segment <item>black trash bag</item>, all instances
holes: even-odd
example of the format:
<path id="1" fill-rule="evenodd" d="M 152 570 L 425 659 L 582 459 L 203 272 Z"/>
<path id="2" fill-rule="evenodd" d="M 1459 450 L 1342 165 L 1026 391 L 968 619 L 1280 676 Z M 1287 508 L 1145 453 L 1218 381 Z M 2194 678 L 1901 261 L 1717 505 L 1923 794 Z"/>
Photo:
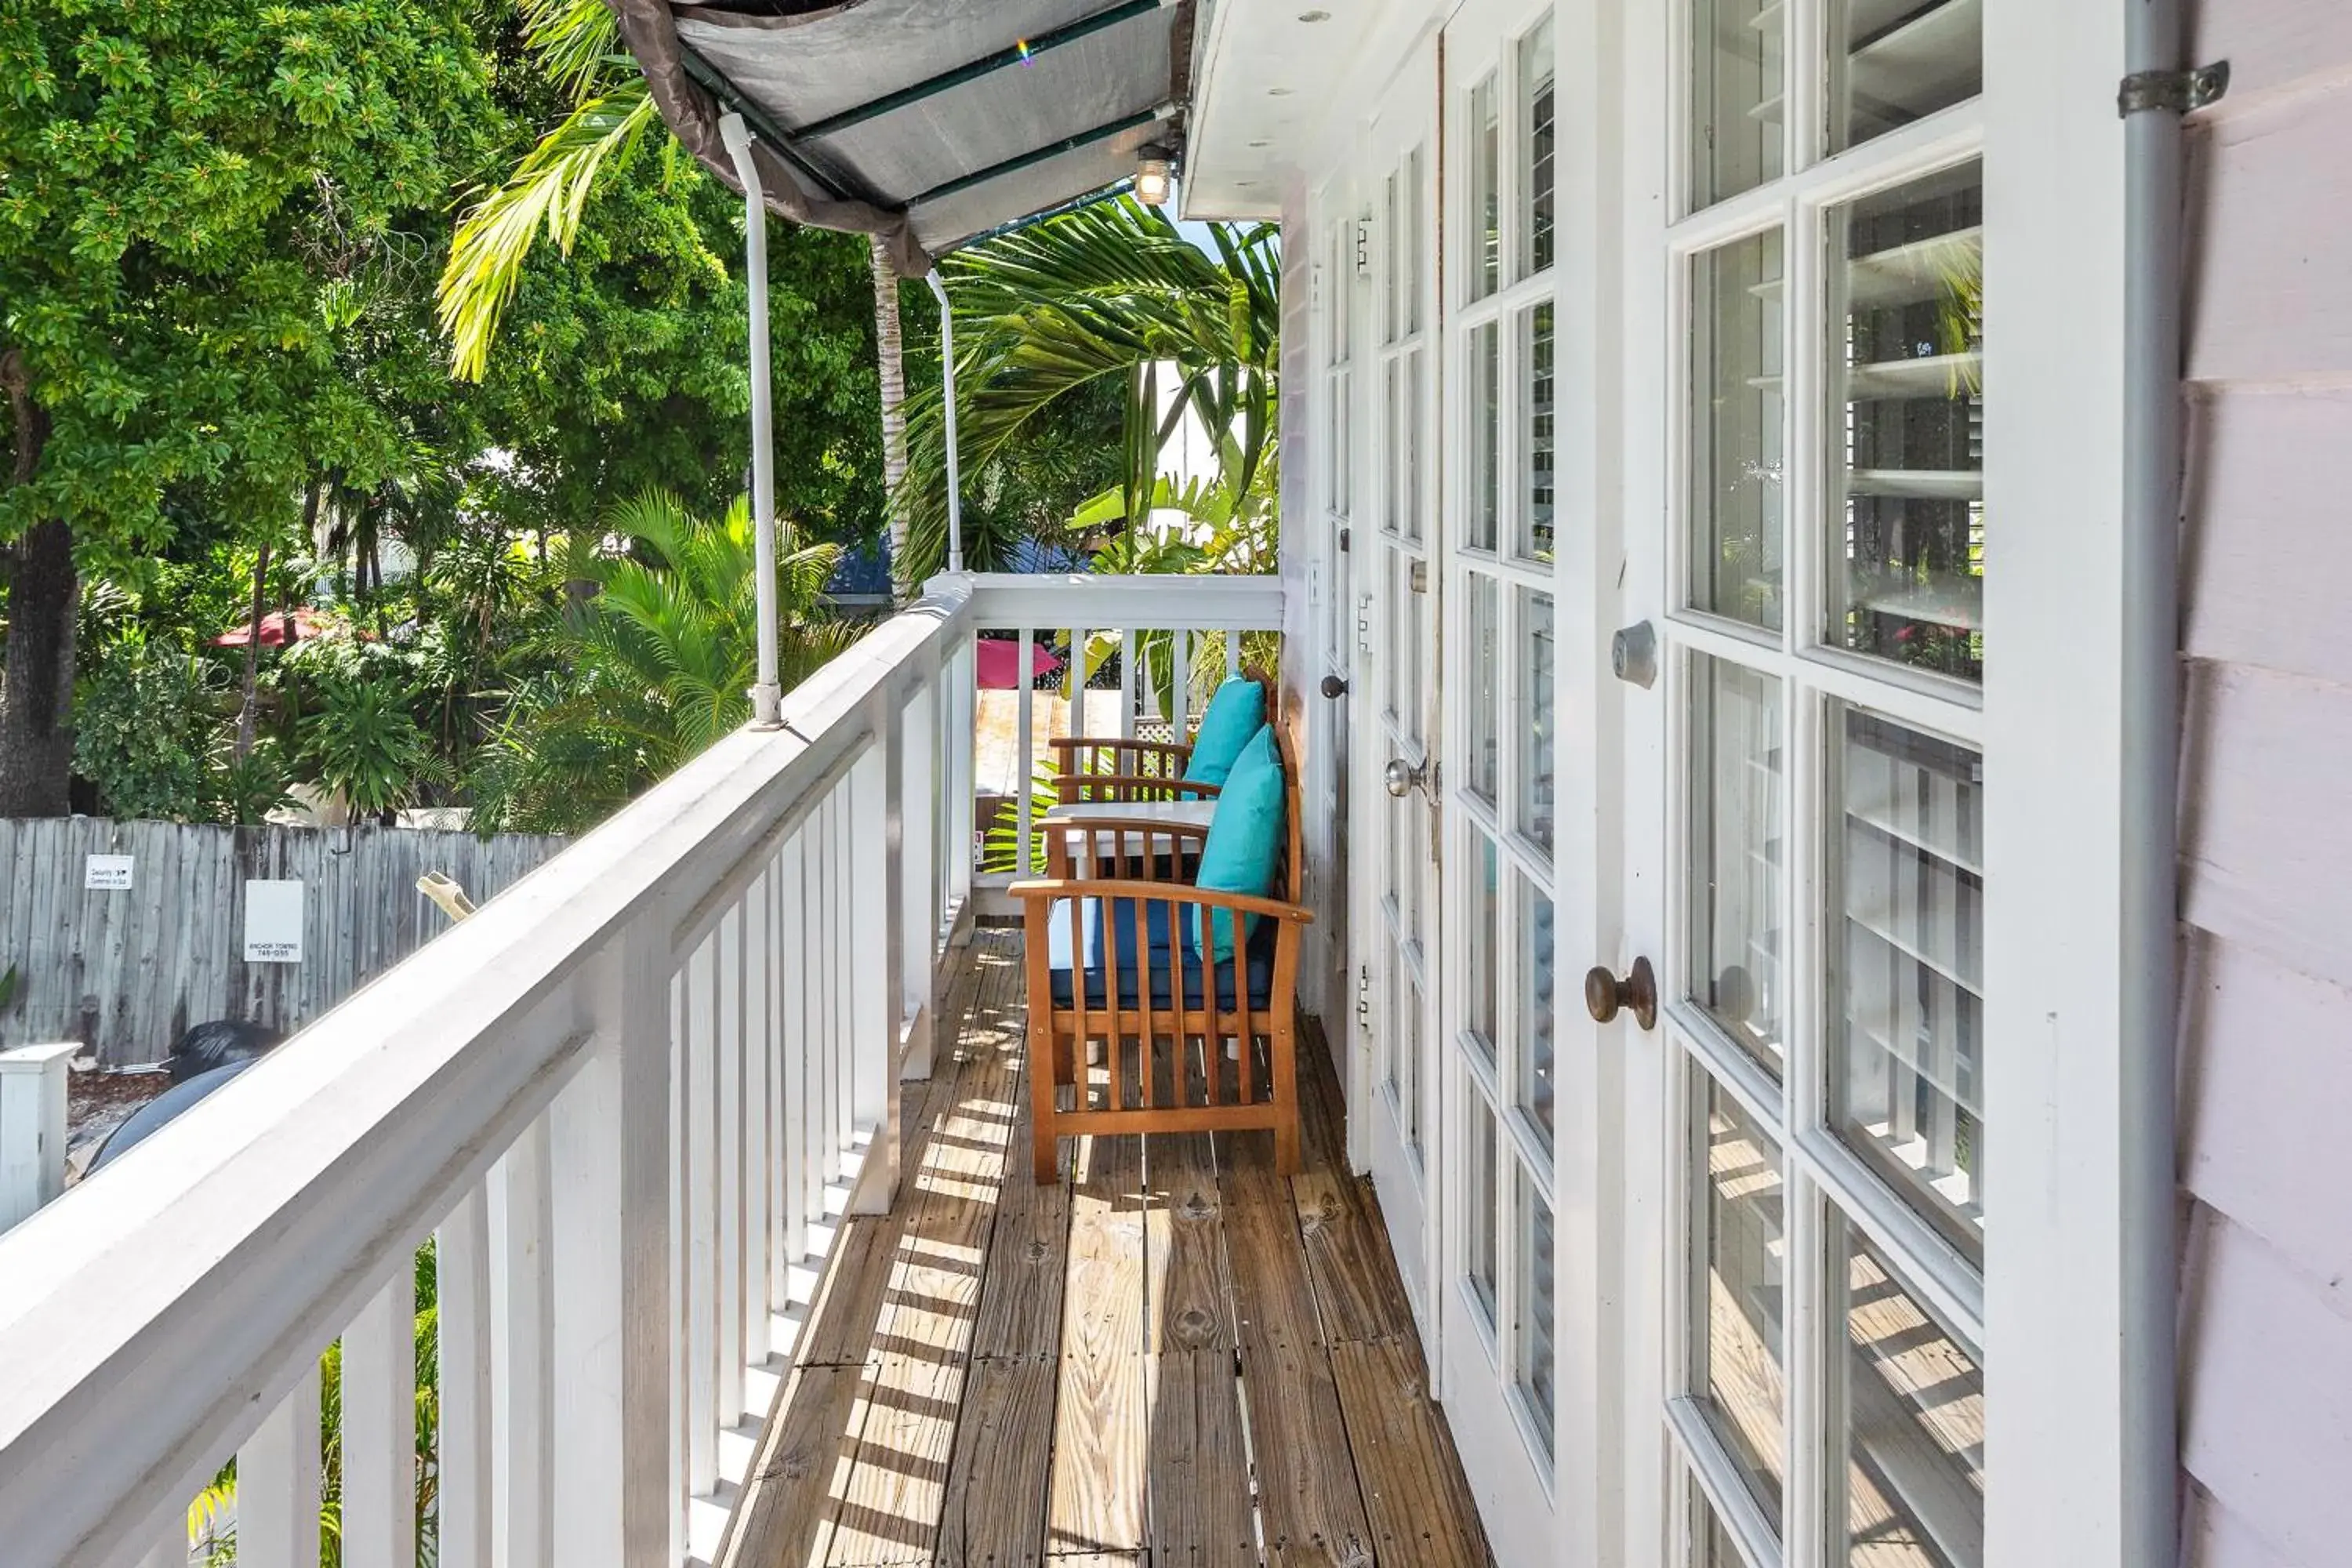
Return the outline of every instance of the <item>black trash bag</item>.
<path id="1" fill-rule="evenodd" d="M 184 1080 L 137 1110 L 105 1138 L 87 1169 L 93 1174 L 196 1103 L 253 1067 L 258 1055 L 247 1055 Z"/>
<path id="2" fill-rule="evenodd" d="M 172 1080 L 177 1084 L 232 1062 L 249 1060 L 266 1053 L 284 1038 L 279 1031 L 240 1020 L 217 1020 L 194 1026 L 184 1034 L 169 1061 Z"/>

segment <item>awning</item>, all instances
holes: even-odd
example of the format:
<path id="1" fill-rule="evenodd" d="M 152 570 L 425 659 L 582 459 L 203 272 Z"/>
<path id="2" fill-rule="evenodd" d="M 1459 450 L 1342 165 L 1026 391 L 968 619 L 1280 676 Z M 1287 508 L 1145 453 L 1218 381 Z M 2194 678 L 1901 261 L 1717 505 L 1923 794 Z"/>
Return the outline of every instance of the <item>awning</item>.
<path id="1" fill-rule="evenodd" d="M 1053 674 L 1062 668 L 1064 660 L 1041 645 L 1032 644 L 1028 679 L 1023 678 L 1018 642 L 1004 639 L 982 638 L 976 640 L 974 646 L 977 687 L 983 689 L 1012 690 L 1032 683 L 1036 677 Z"/>
<path id="2" fill-rule="evenodd" d="M 886 236 L 903 275 L 928 272 L 931 258 L 983 234 L 1113 186 L 1131 175 L 1146 144 L 1181 145 L 1194 0 L 618 0 L 623 31 L 672 131 L 719 177 L 740 189 L 718 125 L 730 109 L 751 125 L 771 206 L 796 223 Z"/>

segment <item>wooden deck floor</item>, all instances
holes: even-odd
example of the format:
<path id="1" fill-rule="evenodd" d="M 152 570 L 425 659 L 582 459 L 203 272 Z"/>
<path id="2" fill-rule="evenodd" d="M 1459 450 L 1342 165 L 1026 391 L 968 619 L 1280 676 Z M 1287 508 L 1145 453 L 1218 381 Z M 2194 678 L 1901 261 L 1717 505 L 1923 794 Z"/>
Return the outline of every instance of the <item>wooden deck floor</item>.
<path id="1" fill-rule="evenodd" d="M 1444 1415 L 1427 1400 L 1425 1371 L 1370 1189 L 1344 1172 L 1338 1087 L 1319 1050 L 1312 1051 L 1306 1173 L 1280 1178 L 1265 1133 L 1077 1140 L 1058 1186 L 1029 1180 L 1018 939 L 982 931 L 949 998 L 946 1016 L 964 1019 L 952 1060 L 943 1051 L 930 1083 L 908 1085 L 907 1183 L 893 1214 L 847 1222 L 753 1466 L 728 1568 L 812 1568 L 815 1564 L 1149 1565 L 1157 1568 L 1331 1564 L 1433 1568 L 1491 1562 Z"/>

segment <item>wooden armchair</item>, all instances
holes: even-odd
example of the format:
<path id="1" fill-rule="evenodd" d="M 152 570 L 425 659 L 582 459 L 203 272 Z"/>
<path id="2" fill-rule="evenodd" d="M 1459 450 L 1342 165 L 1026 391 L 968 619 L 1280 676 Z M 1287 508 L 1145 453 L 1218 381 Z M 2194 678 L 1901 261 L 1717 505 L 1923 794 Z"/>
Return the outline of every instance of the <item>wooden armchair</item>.
<path id="1" fill-rule="evenodd" d="M 1301 1159 L 1295 1012 L 1301 932 L 1313 916 L 1298 900 L 1303 865 L 1297 758 L 1280 727 L 1276 733 L 1285 772 L 1285 843 L 1272 899 L 1202 890 L 1183 879 L 1198 862 L 1206 826 L 1154 818 L 1094 816 L 1062 828 L 1048 844 L 1050 878 L 1013 886 L 1023 910 L 1028 995 L 1034 1170 L 1040 1183 L 1055 1180 L 1061 1136 L 1269 1128 L 1282 1172 L 1297 1172 Z M 1246 914 L 1258 916 L 1256 927 L 1224 960 L 1210 963 L 1194 948 L 1196 923 L 1221 910 L 1238 927 Z M 1100 1047 L 1103 1072 L 1088 1070 L 1089 1053 Z"/>
<path id="2" fill-rule="evenodd" d="M 1182 778 L 1193 749 L 1190 742 L 1170 742 L 1103 736 L 1066 736 L 1051 738 L 1048 743 L 1055 763 L 1057 804 L 1213 799 L 1220 793 L 1217 785 Z M 1280 689 L 1268 674 L 1253 667 L 1243 674 L 1258 681 L 1272 704 Z"/>

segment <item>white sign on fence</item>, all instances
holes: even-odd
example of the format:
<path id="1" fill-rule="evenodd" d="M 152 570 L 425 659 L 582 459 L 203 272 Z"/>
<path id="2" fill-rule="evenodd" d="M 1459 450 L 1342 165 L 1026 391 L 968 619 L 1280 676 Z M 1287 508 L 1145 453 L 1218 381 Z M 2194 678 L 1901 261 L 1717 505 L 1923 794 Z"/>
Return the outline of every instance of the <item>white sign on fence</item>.
<path id="1" fill-rule="evenodd" d="M 133 887 L 133 856 L 126 854 L 93 854 L 86 856 L 84 888 L 89 890 L 128 890 Z"/>
<path id="2" fill-rule="evenodd" d="M 303 958 L 304 921 L 304 884 L 299 880 L 249 880 L 245 883 L 246 901 L 244 956 L 247 963 L 300 963 Z"/>

